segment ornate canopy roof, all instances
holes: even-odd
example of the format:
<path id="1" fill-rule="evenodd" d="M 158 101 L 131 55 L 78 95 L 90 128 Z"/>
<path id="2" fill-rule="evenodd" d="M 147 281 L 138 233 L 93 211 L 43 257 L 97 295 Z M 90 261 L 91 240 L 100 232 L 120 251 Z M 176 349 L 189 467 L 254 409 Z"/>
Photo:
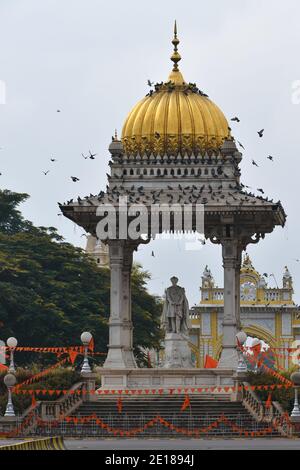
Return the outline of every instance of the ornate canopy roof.
<path id="1" fill-rule="evenodd" d="M 178 63 L 181 59 L 177 49 L 178 43 L 176 23 L 175 23 L 173 43 L 174 49 L 171 59 L 174 63 L 173 69 L 169 76 L 168 81 L 155 84 L 154 88 L 140 101 L 134 107 L 130 112 L 124 124 L 122 134 L 122 141 L 125 154 L 150 154 L 159 155 L 170 154 L 174 155 L 189 153 L 197 154 L 202 151 L 219 149 L 226 138 L 230 137 L 230 132 L 227 120 L 221 110 L 194 83 L 187 83 L 178 68 Z"/>
<path id="2" fill-rule="evenodd" d="M 156 85 L 155 90 L 141 102 L 130 115 L 125 124 L 121 141 L 115 136 L 109 146 L 111 157 L 109 174 L 107 174 L 108 184 L 105 191 L 100 191 L 98 195 L 92 195 L 68 201 L 60 206 L 65 216 L 74 221 L 88 232 L 95 235 L 97 224 L 101 217 L 97 213 L 98 207 L 106 204 L 114 206 L 118 213 L 120 200 L 126 197 L 128 205 L 141 204 L 147 208 L 149 215 L 156 204 L 175 205 L 185 209 L 188 204 L 196 212 L 196 206 L 203 205 L 205 217 L 205 236 L 217 243 L 225 237 L 232 237 L 249 242 L 249 236 L 253 237 L 250 242 L 256 242 L 267 233 L 271 233 L 276 225 L 284 226 L 286 216 L 280 201 L 274 202 L 266 197 L 254 195 L 246 190 L 246 186 L 240 182 L 240 171 L 239 164 L 242 158 L 229 131 L 227 122 L 221 111 L 193 84 L 186 84 L 178 68 L 180 56 L 177 50 L 178 41 L 176 26 L 173 41 L 174 51 L 172 58 L 174 66 L 168 83 Z M 171 231 L 175 230 L 171 213 Z"/>

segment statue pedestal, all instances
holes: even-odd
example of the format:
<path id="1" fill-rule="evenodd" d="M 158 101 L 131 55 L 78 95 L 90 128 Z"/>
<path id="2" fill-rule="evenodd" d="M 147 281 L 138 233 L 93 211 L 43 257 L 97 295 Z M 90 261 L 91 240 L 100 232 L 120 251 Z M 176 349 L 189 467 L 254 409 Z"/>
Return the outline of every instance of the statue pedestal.
<path id="1" fill-rule="evenodd" d="M 163 368 L 193 368 L 191 357 L 191 351 L 188 345 L 188 341 L 183 335 L 176 333 L 167 333 L 165 337 L 165 358 L 163 364 Z"/>

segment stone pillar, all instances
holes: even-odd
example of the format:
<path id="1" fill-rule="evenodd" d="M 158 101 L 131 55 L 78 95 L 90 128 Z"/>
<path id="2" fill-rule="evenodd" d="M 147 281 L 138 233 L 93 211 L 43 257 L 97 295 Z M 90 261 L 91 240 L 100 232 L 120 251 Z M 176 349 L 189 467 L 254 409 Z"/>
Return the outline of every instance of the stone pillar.
<path id="1" fill-rule="evenodd" d="M 221 356 L 220 358 L 218 367 L 223 368 L 236 369 L 238 364 L 238 356 L 236 348 L 236 336 L 240 321 L 240 274 L 241 252 L 239 245 L 238 240 L 234 239 L 225 239 L 222 243 L 222 250 L 224 274 L 224 303 L 223 326 L 223 339 Z"/>
<path id="2" fill-rule="evenodd" d="M 116 369 L 121 368 L 135 368 L 137 367 L 133 353 L 133 328 L 131 314 L 131 273 L 133 256 L 133 252 L 136 246 L 125 240 L 114 240 L 109 242 L 110 265 L 111 279 L 110 304 L 109 337 L 108 354 L 103 367 Z"/>
<path id="3" fill-rule="evenodd" d="M 235 275 L 236 287 L 236 308 L 237 328 L 239 330 L 241 330 L 240 306 L 240 275 L 242 256 L 242 250 L 237 249 L 236 269 Z"/>

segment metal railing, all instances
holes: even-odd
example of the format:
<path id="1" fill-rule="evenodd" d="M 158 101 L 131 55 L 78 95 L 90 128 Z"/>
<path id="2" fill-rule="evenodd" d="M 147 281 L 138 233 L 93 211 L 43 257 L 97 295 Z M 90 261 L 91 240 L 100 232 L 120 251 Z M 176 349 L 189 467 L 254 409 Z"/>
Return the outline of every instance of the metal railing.
<path id="1" fill-rule="evenodd" d="M 218 422 L 221 415 L 205 414 L 199 417 L 189 413 L 185 416 L 175 414 L 162 414 L 159 416 L 177 429 L 171 429 L 158 421 L 152 427 L 143 428 L 149 421 L 156 417 L 142 414 L 138 415 L 129 415 L 125 414 L 118 416 L 114 414 L 110 414 L 105 417 L 100 418 L 102 423 L 104 423 L 111 429 L 104 428 L 97 422 L 98 417 L 90 418 L 88 423 L 81 423 L 79 418 L 77 424 L 71 423 L 64 421 L 53 422 L 53 420 L 47 420 L 32 430 L 29 435 L 35 435 L 44 436 L 57 435 L 79 437 L 110 437 L 114 435 L 112 431 L 121 430 L 126 436 L 126 433 L 138 428 L 141 430 L 135 435 L 141 437 L 178 436 L 179 434 L 183 436 L 188 434 L 197 432 L 199 436 L 209 436 L 232 437 L 242 435 L 235 429 L 238 428 L 242 431 L 258 433 L 263 433 L 265 429 L 269 429 L 268 436 L 273 435 L 279 435 L 275 425 L 266 423 L 258 422 L 246 413 L 225 414 L 227 422 Z M 217 422 L 217 426 L 211 429 L 206 428 Z M 231 424 L 236 427 L 232 430 Z"/>

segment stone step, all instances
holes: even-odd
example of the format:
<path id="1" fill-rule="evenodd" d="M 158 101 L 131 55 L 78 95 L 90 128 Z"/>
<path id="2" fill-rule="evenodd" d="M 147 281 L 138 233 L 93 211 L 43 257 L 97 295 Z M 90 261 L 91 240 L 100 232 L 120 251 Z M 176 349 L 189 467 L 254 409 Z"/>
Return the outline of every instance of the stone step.
<path id="1" fill-rule="evenodd" d="M 158 437 L 180 437 L 189 437 L 184 433 L 201 429 L 206 430 L 200 437 L 239 437 L 239 433 L 233 430 L 223 422 L 216 428 L 206 431 L 208 426 L 216 421 L 223 415 L 233 423 L 249 432 L 255 432 L 262 431 L 269 427 L 268 423 L 257 422 L 243 405 L 242 402 L 232 402 L 228 400 L 219 400 L 203 399 L 198 396 L 189 396 L 191 407 L 182 412 L 180 410 L 186 395 L 137 397 L 131 396 L 126 397 L 122 396 L 122 413 L 118 412 L 117 403 L 119 396 L 112 396 L 101 397 L 96 401 L 84 402 L 70 415 L 78 418 L 89 417 L 93 415 L 103 421 L 106 425 L 115 430 L 128 431 L 143 427 L 149 421 L 159 415 L 168 422 L 183 430 L 183 434 L 161 424 L 157 424 L 146 429 L 137 436 L 141 438 Z M 80 436 L 111 437 L 112 434 L 92 420 L 87 423 L 63 423 L 59 430 L 53 429 L 53 432 L 59 432 L 67 436 Z M 279 432 L 275 430 L 267 434 L 267 437 L 279 436 Z"/>

